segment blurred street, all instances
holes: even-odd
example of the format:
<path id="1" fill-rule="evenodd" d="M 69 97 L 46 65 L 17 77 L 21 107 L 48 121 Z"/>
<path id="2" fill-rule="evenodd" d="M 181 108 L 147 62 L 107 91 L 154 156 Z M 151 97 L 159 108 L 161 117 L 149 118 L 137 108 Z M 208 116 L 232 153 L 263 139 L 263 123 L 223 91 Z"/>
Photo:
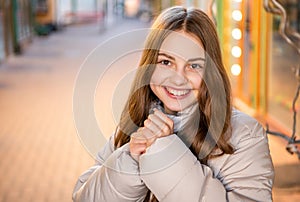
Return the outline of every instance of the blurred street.
<path id="1" fill-rule="evenodd" d="M 0 202 L 7 202 L 28 201 L 33 202 L 49 201 L 56 202 L 71 201 L 71 193 L 79 175 L 94 164 L 94 160 L 83 147 L 77 135 L 73 120 L 72 107 L 73 92 L 76 76 L 83 61 L 95 47 L 107 39 L 123 32 L 148 26 L 147 23 L 129 20 L 109 25 L 109 30 L 101 29 L 99 24 L 74 25 L 46 37 L 36 37 L 23 55 L 10 58 L 0 66 L 0 120 L 1 124 L 0 131 L 0 171 L 1 175 L 0 190 Z M 107 136 L 111 134 L 112 130 Z"/>
<path id="2" fill-rule="evenodd" d="M 0 166 L 1 179 L 0 184 L 0 202 L 36 202 L 63 202 L 71 201 L 72 190 L 79 175 L 95 163 L 93 159 L 85 149 L 77 135 L 72 113 L 73 92 L 77 74 L 81 65 L 89 54 L 97 45 L 114 36 L 131 30 L 148 27 L 149 23 L 131 19 L 113 22 L 106 28 L 100 28 L 99 24 L 93 23 L 72 25 L 45 37 L 35 37 L 33 41 L 22 55 L 10 57 L 0 65 L 0 156 L 1 161 Z M 270 148 L 276 171 L 276 177 L 273 196 L 275 202 L 287 201 L 292 202 L 300 201 L 300 182 L 299 161 L 296 156 L 288 154 L 285 149 L 285 142 L 273 135 L 270 139 Z M 96 113 L 110 120 L 102 124 L 107 127 L 103 130 L 107 138 L 115 127 L 107 114 L 111 114 L 111 108 L 107 108 L 103 111 L 96 106 Z M 102 92 L 109 92 L 115 89 L 109 84 L 115 80 L 113 76 L 106 80 L 98 88 L 104 88 Z M 107 74 L 120 74 L 125 71 L 131 71 L 136 61 L 132 60 L 132 66 L 128 70 L 125 65 L 121 72 L 111 72 Z M 95 95 L 96 103 L 108 94 Z"/>

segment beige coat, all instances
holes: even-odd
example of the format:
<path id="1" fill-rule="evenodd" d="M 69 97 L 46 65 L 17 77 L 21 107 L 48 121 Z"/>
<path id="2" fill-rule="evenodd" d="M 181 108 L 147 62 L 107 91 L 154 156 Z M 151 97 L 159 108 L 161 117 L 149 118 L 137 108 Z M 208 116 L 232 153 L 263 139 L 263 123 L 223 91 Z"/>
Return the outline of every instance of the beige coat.
<path id="1" fill-rule="evenodd" d="M 268 141 L 266 134 L 262 127 L 257 121 L 241 112 L 234 109 L 232 119 L 232 136 L 230 141 L 235 149 L 234 155 L 225 155 L 208 161 L 208 166 L 201 164 L 183 142 L 176 135 L 172 135 L 162 138 L 157 139 L 155 143 L 140 157 L 139 164 L 130 156 L 128 143 L 115 150 L 114 149 L 112 136 L 105 147 L 99 152 L 96 164 L 80 176 L 73 193 L 73 201 L 79 201 L 90 202 L 95 201 L 116 202 L 143 201 L 143 200 L 149 188 L 159 201 L 173 202 L 182 201 L 192 202 L 205 201 L 219 202 L 224 201 L 272 201 L 272 189 L 274 174 L 273 166 L 269 152 Z"/>

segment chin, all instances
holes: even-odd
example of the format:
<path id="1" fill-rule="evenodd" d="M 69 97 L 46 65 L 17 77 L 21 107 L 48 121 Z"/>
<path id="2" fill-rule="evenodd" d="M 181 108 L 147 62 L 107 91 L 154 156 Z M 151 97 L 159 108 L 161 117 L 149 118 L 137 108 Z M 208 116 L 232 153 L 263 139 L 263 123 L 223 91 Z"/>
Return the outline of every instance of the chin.
<path id="1" fill-rule="evenodd" d="M 176 106 L 165 106 L 167 107 L 166 112 L 170 114 L 174 114 L 183 110 L 184 108 Z"/>

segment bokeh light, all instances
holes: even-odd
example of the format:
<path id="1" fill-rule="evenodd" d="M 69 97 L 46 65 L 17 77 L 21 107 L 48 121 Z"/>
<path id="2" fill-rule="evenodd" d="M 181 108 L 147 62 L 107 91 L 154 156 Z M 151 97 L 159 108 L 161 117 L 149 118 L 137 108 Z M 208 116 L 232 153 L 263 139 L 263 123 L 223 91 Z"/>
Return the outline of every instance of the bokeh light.
<path id="1" fill-rule="evenodd" d="M 238 64 L 233 64 L 231 67 L 231 71 L 232 75 L 236 76 L 240 75 L 241 71 L 241 66 Z"/>
<path id="2" fill-rule="evenodd" d="M 232 30 L 232 37 L 237 40 L 240 40 L 242 36 L 242 33 L 240 29 L 238 28 L 236 28 Z"/>
<path id="3" fill-rule="evenodd" d="M 239 58 L 241 56 L 242 52 L 241 48 L 238 46 L 234 46 L 233 48 L 232 46 L 231 53 L 234 57 Z"/>
<path id="4" fill-rule="evenodd" d="M 234 10 L 232 13 L 232 18 L 236 21 L 241 21 L 242 19 L 242 14 L 240 10 Z"/>

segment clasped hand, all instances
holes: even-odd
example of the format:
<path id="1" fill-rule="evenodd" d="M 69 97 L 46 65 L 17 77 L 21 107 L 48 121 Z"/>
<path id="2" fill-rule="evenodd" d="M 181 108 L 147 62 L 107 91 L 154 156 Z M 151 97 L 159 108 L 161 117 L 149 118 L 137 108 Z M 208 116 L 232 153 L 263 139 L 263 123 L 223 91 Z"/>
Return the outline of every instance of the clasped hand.
<path id="1" fill-rule="evenodd" d="M 172 134 L 174 125 L 172 120 L 162 112 L 156 109 L 154 109 L 154 113 L 149 115 L 147 119 L 144 122 L 144 127 L 140 127 L 137 131 L 131 134 L 129 145 L 130 151 L 131 156 L 137 161 L 139 161 L 139 158 L 141 154 L 145 153 L 147 148 L 153 144 L 156 140 L 158 138 L 167 136 Z"/>

